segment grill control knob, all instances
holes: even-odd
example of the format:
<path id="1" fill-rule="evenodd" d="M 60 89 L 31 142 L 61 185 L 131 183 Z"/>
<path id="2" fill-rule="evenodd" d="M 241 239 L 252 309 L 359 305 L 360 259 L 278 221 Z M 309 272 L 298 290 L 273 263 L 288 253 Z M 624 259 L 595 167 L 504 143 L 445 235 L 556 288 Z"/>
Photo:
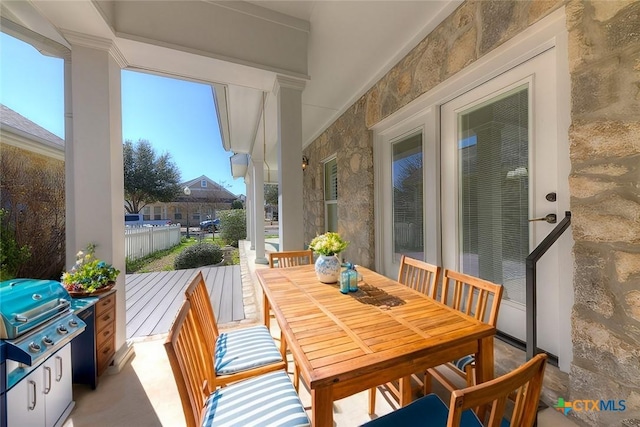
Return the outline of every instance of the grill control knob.
<path id="1" fill-rule="evenodd" d="M 68 329 L 63 325 L 59 325 L 56 329 L 56 330 L 60 335 L 64 335 L 68 333 Z"/>
<path id="2" fill-rule="evenodd" d="M 44 336 L 42 340 L 43 344 L 45 344 L 45 346 L 52 346 L 54 345 L 54 341 L 50 338 L 48 336 Z"/>
<path id="3" fill-rule="evenodd" d="M 41 348 L 41 346 L 35 342 L 31 342 L 28 347 L 29 351 L 33 353 L 37 353 L 40 352 Z"/>
<path id="4" fill-rule="evenodd" d="M 75 319 L 71 319 L 70 321 L 69 319 L 69 326 L 74 327 L 72 328 L 78 327 L 78 323 Z"/>

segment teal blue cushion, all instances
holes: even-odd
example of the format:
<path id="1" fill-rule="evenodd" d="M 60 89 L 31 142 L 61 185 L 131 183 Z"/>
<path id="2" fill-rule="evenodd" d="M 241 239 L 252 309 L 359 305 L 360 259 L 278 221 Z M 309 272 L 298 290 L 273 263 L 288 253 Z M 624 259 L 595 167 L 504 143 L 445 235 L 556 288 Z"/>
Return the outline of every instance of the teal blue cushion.
<path id="1" fill-rule="evenodd" d="M 267 328 L 263 325 L 244 329 L 222 333 L 218 338 L 216 342 L 215 355 L 215 370 L 218 375 L 227 375 L 248 370 L 257 367 L 263 366 L 282 361 L 282 356 Z"/>
<path id="2" fill-rule="evenodd" d="M 448 407 L 436 394 L 430 394 L 415 401 L 408 405 L 388 414 L 373 420 L 363 425 L 370 427 L 391 427 L 428 426 L 433 427 L 442 426 L 446 426 L 449 413 Z M 462 413 L 460 427 L 482 427 L 482 424 L 472 410 L 467 410 Z"/>
<path id="3" fill-rule="evenodd" d="M 202 427 L 211 427 L 236 426 L 240 427 L 257 426 L 291 427 L 298 426 L 309 426 L 310 422 L 303 406 L 287 374 L 283 371 L 276 371 L 218 389 L 207 400 L 203 414 Z"/>
<path id="4" fill-rule="evenodd" d="M 471 364 L 475 361 L 475 356 L 473 355 L 468 355 L 456 360 L 455 360 L 451 362 L 456 368 L 463 372 L 465 372 L 466 366 L 467 366 Z"/>

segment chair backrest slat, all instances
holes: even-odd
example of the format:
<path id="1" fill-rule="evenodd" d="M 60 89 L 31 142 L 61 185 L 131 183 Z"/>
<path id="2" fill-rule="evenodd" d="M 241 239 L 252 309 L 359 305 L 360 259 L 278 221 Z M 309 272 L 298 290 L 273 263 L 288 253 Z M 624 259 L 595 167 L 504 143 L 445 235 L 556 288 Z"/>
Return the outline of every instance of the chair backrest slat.
<path id="1" fill-rule="evenodd" d="M 443 279 L 441 301 L 451 307 L 490 325 L 496 326 L 500 304 L 502 298 L 503 286 L 472 276 L 454 271 L 449 269 L 445 269 Z"/>
<path id="2" fill-rule="evenodd" d="M 269 268 L 281 268 L 294 267 L 296 266 L 313 264 L 313 250 L 302 250 L 300 251 L 285 251 L 269 253 Z"/>
<path id="3" fill-rule="evenodd" d="M 398 282 L 427 295 L 434 299 L 437 299 L 437 290 L 440 273 L 440 267 L 402 255 L 398 277 Z"/>
<path id="4" fill-rule="evenodd" d="M 459 426 L 462 411 L 478 408 L 484 405 L 490 405 L 491 409 L 488 418 L 484 425 L 488 427 L 497 427 L 501 425 L 505 410 L 508 397 L 515 391 L 517 396 L 513 412 L 511 416 L 510 425 L 522 427 L 530 427 L 534 425 L 542 386 L 547 356 L 546 354 L 539 354 L 528 362 L 513 371 L 493 380 L 460 390 L 455 390 L 452 394 L 450 402 L 450 410 L 447 427 Z"/>
<path id="5" fill-rule="evenodd" d="M 201 272 L 198 272 L 185 291 L 186 298 L 190 303 L 203 334 L 204 340 L 212 354 L 215 350 L 215 344 L 219 334 L 217 324 L 211 303 L 205 280 Z"/>
<path id="6" fill-rule="evenodd" d="M 212 357 L 211 353 L 204 342 L 202 334 L 189 301 L 184 302 L 170 329 L 167 339 L 164 344 L 177 385 L 186 421 L 188 427 L 199 427 L 205 402 L 209 395 L 213 391 L 215 383 L 215 373 L 211 364 Z"/>

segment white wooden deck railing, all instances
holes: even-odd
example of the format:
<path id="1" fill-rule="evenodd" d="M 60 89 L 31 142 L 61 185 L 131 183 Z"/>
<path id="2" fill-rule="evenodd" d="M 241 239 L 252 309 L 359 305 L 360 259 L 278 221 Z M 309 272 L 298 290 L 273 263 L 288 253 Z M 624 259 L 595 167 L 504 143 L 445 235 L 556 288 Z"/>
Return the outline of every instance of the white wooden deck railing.
<path id="1" fill-rule="evenodd" d="M 180 225 L 172 225 L 168 226 L 146 227 L 137 227 L 125 228 L 125 254 L 127 258 L 132 260 L 140 258 L 160 250 L 167 249 L 178 244 L 181 238 L 180 229 Z"/>

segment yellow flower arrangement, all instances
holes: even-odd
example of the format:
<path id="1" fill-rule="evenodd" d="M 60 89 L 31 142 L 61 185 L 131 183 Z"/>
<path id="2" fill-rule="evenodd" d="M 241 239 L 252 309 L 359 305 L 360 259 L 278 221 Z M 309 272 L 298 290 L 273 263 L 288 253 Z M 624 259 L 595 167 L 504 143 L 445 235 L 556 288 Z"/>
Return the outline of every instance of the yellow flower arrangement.
<path id="1" fill-rule="evenodd" d="M 334 232 L 328 232 L 324 234 L 316 236 L 310 243 L 309 248 L 313 251 L 322 255 L 334 255 L 339 253 L 346 249 L 349 243 L 349 242 L 342 239 L 338 233 Z"/>

